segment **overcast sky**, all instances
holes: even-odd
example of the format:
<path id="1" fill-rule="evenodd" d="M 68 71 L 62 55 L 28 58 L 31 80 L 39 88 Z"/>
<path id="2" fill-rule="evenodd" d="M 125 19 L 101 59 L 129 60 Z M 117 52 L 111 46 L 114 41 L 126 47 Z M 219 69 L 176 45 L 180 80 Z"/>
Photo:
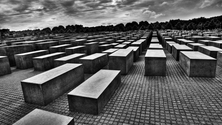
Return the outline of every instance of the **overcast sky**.
<path id="1" fill-rule="evenodd" d="M 210 17 L 215 16 L 222 15 L 222 0 L 0 0 L 0 28 L 8 28 L 12 30 L 19 30 L 32 29 L 50 27 L 61 25 L 67 26 L 65 25 L 81 24 L 85 26 L 92 26 L 105 25 L 123 23 L 135 21 L 143 21 L 147 20 L 148 22 L 163 21 L 167 21 L 171 19 L 190 19 L 200 17 Z"/>

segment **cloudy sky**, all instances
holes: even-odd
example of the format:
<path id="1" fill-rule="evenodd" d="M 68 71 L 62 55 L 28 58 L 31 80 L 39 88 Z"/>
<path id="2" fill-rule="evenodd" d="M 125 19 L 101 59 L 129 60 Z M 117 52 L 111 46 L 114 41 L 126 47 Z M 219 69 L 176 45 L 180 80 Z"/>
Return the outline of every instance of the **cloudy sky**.
<path id="1" fill-rule="evenodd" d="M 62 25 L 67 26 L 65 25 L 81 24 L 85 26 L 92 26 L 105 25 L 123 23 L 135 21 L 143 21 L 147 20 L 148 22 L 163 21 L 167 21 L 171 19 L 190 19 L 198 17 L 210 17 L 215 16 L 222 15 L 222 0 L 0 0 L 0 28 L 8 28 L 12 30 L 18 30 L 33 29 L 57 26 Z"/>

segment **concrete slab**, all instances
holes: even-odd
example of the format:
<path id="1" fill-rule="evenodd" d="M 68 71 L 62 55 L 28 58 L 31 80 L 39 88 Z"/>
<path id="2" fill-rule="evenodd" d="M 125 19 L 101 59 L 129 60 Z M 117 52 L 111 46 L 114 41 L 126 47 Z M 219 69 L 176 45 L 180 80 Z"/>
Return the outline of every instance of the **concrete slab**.
<path id="1" fill-rule="evenodd" d="M 36 43 L 36 48 L 39 50 L 48 50 L 51 46 L 55 46 L 59 44 L 59 42 L 57 41 L 50 41 L 46 42 Z"/>
<path id="2" fill-rule="evenodd" d="M 139 57 L 139 47 L 131 46 L 130 46 L 126 49 L 132 49 L 133 51 L 133 53 L 134 57 L 133 58 L 135 63 L 138 59 Z"/>
<path id="3" fill-rule="evenodd" d="M 71 44 L 60 44 L 62 45 L 52 46 L 49 48 L 50 53 L 61 52 L 65 52 L 65 49 L 72 46 Z"/>
<path id="4" fill-rule="evenodd" d="M 11 72 L 11 70 L 8 58 L 7 56 L 0 56 L 0 70 L 1 68 L 0 72 L 0 76 L 7 75 L 5 74 L 10 74 Z"/>
<path id="5" fill-rule="evenodd" d="M 173 44 L 172 49 L 172 56 L 176 59 L 174 60 L 179 61 L 179 55 L 180 51 L 191 51 L 193 50 L 189 47 L 185 45 L 181 45 Z"/>
<path id="6" fill-rule="evenodd" d="M 166 56 L 163 50 L 156 50 L 152 49 L 154 50 L 148 49 L 150 50 L 147 50 L 145 57 L 145 76 L 165 76 L 166 74 Z"/>
<path id="7" fill-rule="evenodd" d="M 74 125 L 74 119 L 71 117 L 67 116 L 54 113 L 46 111 L 40 109 L 36 109 L 34 110 L 19 120 L 15 123 L 12 125 Z"/>
<path id="8" fill-rule="evenodd" d="M 18 69 L 25 69 L 32 68 L 33 66 L 33 58 L 39 56 L 45 55 L 49 53 L 48 50 L 36 50 L 38 51 L 34 51 L 23 53 L 17 54 L 15 55 L 16 67 Z"/>
<path id="9" fill-rule="evenodd" d="M 100 70 L 95 74 L 80 85 L 70 92 L 68 94 L 69 109 L 72 111 L 94 114 L 98 114 L 102 111 L 104 107 L 108 102 L 112 96 L 112 95 L 121 83 L 121 78 L 120 71 L 116 70 Z"/>
<path id="10" fill-rule="evenodd" d="M 108 57 L 106 53 L 97 53 L 81 58 L 80 58 L 79 62 L 83 64 L 84 68 L 84 73 L 91 74 L 95 73 L 104 67 L 108 64 Z"/>
<path id="11" fill-rule="evenodd" d="M 188 76 L 193 77 L 215 77 L 216 71 L 217 60 L 216 59 L 204 54 L 197 51 L 192 51 L 188 52 L 184 51 L 181 51 L 180 54 L 180 60 L 179 62 L 181 66 L 184 70 Z"/>
<path id="12" fill-rule="evenodd" d="M 191 48 L 193 49 L 191 50 L 198 51 L 199 46 L 206 46 L 204 44 L 198 43 L 188 43 L 187 46 Z"/>
<path id="13" fill-rule="evenodd" d="M 63 52 L 56 52 L 58 53 L 47 54 L 42 56 L 34 57 L 33 60 L 34 70 L 41 71 L 45 71 L 50 69 L 54 67 L 54 59 L 61 58 L 59 57 L 65 56 L 65 53 Z"/>
<path id="14" fill-rule="evenodd" d="M 88 55 L 92 54 L 100 52 L 99 51 L 99 46 L 98 42 L 91 42 L 89 43 L 85 43 L 86 54 Z"/>
<path id="15" fill-rule="evenodd" d="M 54 60 L 54 66 L 57 67 L 67 63 L 79 63 L 79 59 L 85 56 L 85 53 L 76 53 L 74 54 L 73 54 L 59 58 Z"/>
<path id="16" fill-rule="evenodd" d="M 86 53 L 85 48 L 85 46 L 76 46 L 74 47 L 69 47 L 65 49 L 66 55 L 69 55 L 77 53 Z"/>
<path id="17" fill-rule="evenodd" d="M 69 64 L 69 63 L 58 67 L 42 73 L 27 79 L 21 81 L 22 89 L 24 97 L 25 102 L 38 105 L 46 105 L 48 104 L 69 90 L 74 88 L 80 84 L 84 81 L 84 77 L 83 66 L 82 64 Z"/>
<path id="18" fill-rule="evenodd" d="M 121 70 L 121 74 L 126 75 L 129 71 L 133 64 L 133 50 L 131 49 L 119 49 L 119 50 L 109 55 L 109 69 L 117 70 Z"/>
<path id="19" fill-rule="evenodd" d="M 214 58 L 217 58 L 217 53 L 222 51 L 222 49 L 212 46 L 201 46 L 198 48 L 198 52 L 199 51 Z"/>

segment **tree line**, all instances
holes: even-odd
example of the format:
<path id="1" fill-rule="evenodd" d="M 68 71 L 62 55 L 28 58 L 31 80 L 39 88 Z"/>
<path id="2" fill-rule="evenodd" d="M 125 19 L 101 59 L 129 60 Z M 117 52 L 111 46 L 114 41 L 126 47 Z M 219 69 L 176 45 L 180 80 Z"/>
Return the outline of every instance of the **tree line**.
<path id="1" fill-rule="evenodd" d="M 164 22 L 156 22 L 150 23 L 146 21 L 137 22 L 135 21 L 126 23 L 125 25 L 122 23 L 114 25 L 102 26 L 89 27 L 85 27 L 82 25 L 69 25 L 65 26 L 65 27 L 61 25 L 51 28 L 47 27 L 40 30 L 40 29 L 21 31 L 19 32 L 32 32 L 34 35 L 39 34 L 48 34 L 67 33 L 88 33 L 106 31 L 120 31 L 139 30 L 146 30 L 144 29 L 153 30 L 169 29 L 180 30 L 195 30 L 200 29 L 198 30 L 215 29 L 221 29 L 222 27 L 222 15 L 218 16 L 209 18 L 199 17 L 201 18 L 196 18 L 189 20 L 179 20 L 181 19 L 172 20 Z M 0 33 L 1 37 L 4 37 L 4 34 L 8 33 L 11 31 L 8 29 L 0 29 Z"/>

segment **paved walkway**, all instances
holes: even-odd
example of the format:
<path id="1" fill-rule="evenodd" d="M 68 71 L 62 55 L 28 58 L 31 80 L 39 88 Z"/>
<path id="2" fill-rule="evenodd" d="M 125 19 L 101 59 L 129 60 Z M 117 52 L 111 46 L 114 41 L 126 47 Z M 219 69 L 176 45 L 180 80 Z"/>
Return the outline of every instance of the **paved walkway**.
<path id="1" fill-rule="evenodd" d="M 24 103 L 20 81 L 30 77 L 39 73 L 32 69 L 24 70 L 14 70 L 12 74 L 0 77 L 0 125 L 12 124 L 31 111 L 36 108 L 38 108 L 57 113 L 74 117 L 76 124 L 93 124 L 97 125 L 104 124 L 131 124 L 135 125 L 139 124 L 143 125 L 144 124 L 181 124 L 203 124 L 208 125 L 215 124 L 222 125 L 222 68 L 217 66 L 217 73 L 216 78 L 188 78 L 180 66 L 168 52 L 167 55 L 167 77 L 144 77 L 144 58 L 145 52 L 138 60 L 131 69 L 128 75 L 122 77 L 122 83 L 113 96 L 100 115 L 99 116 L 68 111 L 68 103 L 66 94 L 57 99 L 53 102 L 46 106 L 38 106 Z"/>

